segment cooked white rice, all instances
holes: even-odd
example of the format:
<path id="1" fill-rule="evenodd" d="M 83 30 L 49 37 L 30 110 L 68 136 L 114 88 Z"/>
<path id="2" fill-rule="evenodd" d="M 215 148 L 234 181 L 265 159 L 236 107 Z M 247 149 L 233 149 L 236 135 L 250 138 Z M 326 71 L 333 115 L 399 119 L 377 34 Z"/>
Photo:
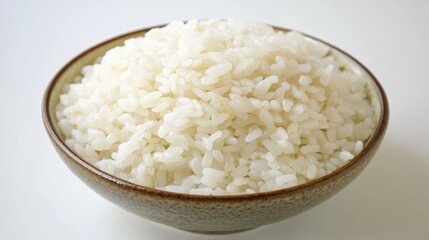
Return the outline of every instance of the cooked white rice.
<path id="1" fill-rule="evenodd" d="M 267 25 L 232 21 L 209 20 L 203 21 L 192 20 L 186 23 L 174 22 L 165 27 L 153 29 L 143 37 L 126 40 L 125 45 L 111 49 L 95 64 L 84 67 L 76 82 L 67 86 L 60 98 L 57 110 L 58 123 L 65 136 L 67 145 L 83 158 L 102 170 L 125 180 L 145 186 L 175 192 L 209 195 L 239 194 L 261 192 L 296 186 L 328 174 L 351 160 L 360 152 L 375 128 L 377 115 L 371 103 L 368 77 L 354 70 L 351 64 L 329 47 L 313 41 L 296 32 L 280 32 Z"/>

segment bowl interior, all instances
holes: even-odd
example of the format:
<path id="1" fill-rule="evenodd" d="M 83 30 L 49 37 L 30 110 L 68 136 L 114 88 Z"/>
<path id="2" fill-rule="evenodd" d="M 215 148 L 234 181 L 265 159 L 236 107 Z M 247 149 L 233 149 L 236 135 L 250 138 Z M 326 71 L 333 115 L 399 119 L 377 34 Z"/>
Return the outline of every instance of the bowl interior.
<path id="1" fill-rule="evenodd" d="M 53 79 L 46 90 L 43 109 L 45 116 L 45 124 L 48 128 L 52 128 L 54 135 L 68 152 L 73 152 L 65 143 L 65 138 L 58 125 L 55 108 L 59 101 L 59 97 L 62 93 L 66 85 L 74 81 L 76 77 L 81 75 L 81 71 L 84 66 L 92 64 L 96 62 L 97 58 L 102 56 L 110 49 L 122 45 L 126 39 L 142 36 L 152 28 L 147 28 L 116 37 L 99 44 L 83 52 L 72 60 L 61 69 Z M 314 182 L 319 182 L 329 178 L 344 170 L 355 161 L 358 161 L 361 157 L 366 152 L 366 148 L 370 147 L 376 138 L 382 137 L 387 126 L 388 116 L 388 106 L 386 96 L 380 84 L 376 79 L 371 72 L 355 59 L 340 49 L 314 37 L 304 34 L 308 40 L 316 42 L 320 44 L 329 46 L 331 49 L 331 54 L 343 59 L 351 70 L 357 73 L 368 76 L 371 81 L 367 84 L 371 99 L 371 103 L 375 109 L 377 125 L 373 134 L 366 142 L 364 146 L 364 150 L 351 161 L 329 174 L 306 183 L 291 188 L 273 191 L 274 192 L 289 190 L 292 191 L 310 185 Z M 97 172 L 116 180 L 116 182 L 126 182 L 126 184 L 140 188 L 146 188 L 117 178 L 98 169 Z M 289 31 L 291 30 L 274 27 L 280 31 Z M 92 165 L 82 159 L 79 159 L 88 165 Z M 157 192 L 163 192 L 165 191 L 152 189 Z M 180 195 L 188 195 L 186 194 L 177 194 Z"/>

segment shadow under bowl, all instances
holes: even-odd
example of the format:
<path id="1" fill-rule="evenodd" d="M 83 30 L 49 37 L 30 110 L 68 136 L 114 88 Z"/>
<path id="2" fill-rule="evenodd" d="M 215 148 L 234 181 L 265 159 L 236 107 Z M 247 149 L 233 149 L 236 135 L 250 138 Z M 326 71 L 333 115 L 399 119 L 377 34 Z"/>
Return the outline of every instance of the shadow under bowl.
<path id="1" fill-rule="evenodd" d="M 219 234 L 243 231 L 272 223 L 288 218 L 304 211 L 324 201 L 342 189 L 360 174 L 375 154 L 384 136 L 388 124 L 389 110 L 387 99 L 381 85 L 370 71 L 350 55 L 328 43 L 308 35 L 304 34 L 307 38 L 328 46 L 334 51 L 350 61 L 363 73 L 368 75 L 371 80 L 371 86 L 379 106 L 379 119 L 374 133 L 366 143 L 362 152 L 342 167 L 325 176 L 304 184 L 290 188 L 267 192 L 243 195 L 223 196 L 206 196 L 174 193 L 141 186 L 118 178 L 103 171 L 90 164 L 80 157 L 65 144 L 64 136 L 61 132 L 57 124 L 55 109 L 65 85 L 72 82 L 84 66 L 92 64 L 109 49 L 123 44 L 126 39 L 142 36 L 153 27 L 150 27 L 113 38 L 90 48 L 73 59 L 60 70 L 47 87 L 43 100 L 42 111 L 44 125 L 52 143 L 59 155 L 72 172 L 97 193 L 126 210 L 150 220 L 180 229 L 200 233 Z M 274 27 L 280 31 L 291 31 L 288 29 Z"/>

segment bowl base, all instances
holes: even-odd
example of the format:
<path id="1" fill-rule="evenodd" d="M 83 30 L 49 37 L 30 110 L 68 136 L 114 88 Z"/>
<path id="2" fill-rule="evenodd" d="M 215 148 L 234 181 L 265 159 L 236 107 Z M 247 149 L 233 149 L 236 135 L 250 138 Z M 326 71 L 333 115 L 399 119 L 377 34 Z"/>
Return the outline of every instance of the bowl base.
<path id="1" fill-rule="evenodd" d="M 250 228 L 246 229 L 237 230 L 225 231 L 215 231 L 195 230 L 179 229 L 185 231 L 199 234 L 214 235 L 219 235 L 232 234 L 246 231 L 251 230 L 256 228 Z"/>

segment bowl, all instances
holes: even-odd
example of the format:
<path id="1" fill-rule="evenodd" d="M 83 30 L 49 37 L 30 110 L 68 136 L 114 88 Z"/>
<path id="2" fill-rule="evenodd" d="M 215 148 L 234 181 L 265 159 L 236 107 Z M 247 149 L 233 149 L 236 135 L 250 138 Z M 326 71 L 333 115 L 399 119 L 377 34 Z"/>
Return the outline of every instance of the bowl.
<path id="1" fill-rule="evenodd" d="M 143 29 L 122 35 L 103 42 L 85 51 L 66 64 L 55 76 L 47 87 L 43 100 L 42 112 L 44 125 L 52 143 L 61 158 L 71 171 L 98 194 L 126 210 L 155 222 L 188 231 L 211 234 L 231 233 L 250 229 L 276 222 L 290 217 L 302 212 L 324 201 L 342 189 L 360 174 L 374 156 L 384 136 L 388 124 L 389 112 L 388 102 L 384 90 L 373 74 L 369 70 L 350 55 L 328 43 L 311 36 L 304 34 L 308 39 L 330 46 L 335 53 L 355 64 L 354 70 L 369 76 L 378 114 L 378 123 L 373 134 L 367 141 L 363 150 L 357 156 L 342 167 L 325 176 L 298 186 L 274 191 L 242 195 L 222 196 L 208 196 L 174 193 L 141 186 L 118 178 L 100 170 L 81 158 L 65 144 L 64 137 L 57 124 L 55 109 L 64 85 L 73 81 L 75 76 L 79 75 L 83 66 L 94 63 L 97 57 L 101 56 L 109 49 L 122 44 L 125 39 L 142 36 L 153 27 Z M 275 27 L 279 31 L 292 31 L 284 28 Z"/>

